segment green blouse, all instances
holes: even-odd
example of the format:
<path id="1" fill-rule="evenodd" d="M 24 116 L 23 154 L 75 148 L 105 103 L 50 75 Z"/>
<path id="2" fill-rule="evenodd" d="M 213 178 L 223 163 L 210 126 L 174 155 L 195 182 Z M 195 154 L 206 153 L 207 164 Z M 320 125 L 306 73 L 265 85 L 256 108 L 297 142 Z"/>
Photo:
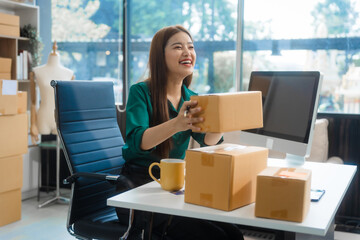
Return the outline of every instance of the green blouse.
<path id="1" fill-rule="evenodd" d="M 150 120 L 152 117 L 152 106 L 149 88 L 147 82 L 139 82 L 139 83 L 132 85 L 130 89 L 126 110 L 126 143 L 123 148 L 123 156 L 126 162 L 142 166 L 147 167 L 153 162 L 159 162 L 160 158 L 153 153 L 155 148 L 143 151 L 140 147 L 140 145 L 144 131 L 150 127 Z M 172 136 L 173 146 L 169 154 L 169 158 L 177 158 L 184 159 L 186 150 L 188 147 L 191 135 L 201 146 L 207 146 L 204 142 L 205 133 L 196 133 L 189 130 L 185 131 L 179 132 Z M 179 111 L 184 102 L 190 100 L 190 96 L 197 94 L 190 90 L 183 84 L 181 99 L 177 110 L 174 107 L 169 100 L 168 102 L 169 108 L 169 115 L 170 119 L 177 117 Z"/>

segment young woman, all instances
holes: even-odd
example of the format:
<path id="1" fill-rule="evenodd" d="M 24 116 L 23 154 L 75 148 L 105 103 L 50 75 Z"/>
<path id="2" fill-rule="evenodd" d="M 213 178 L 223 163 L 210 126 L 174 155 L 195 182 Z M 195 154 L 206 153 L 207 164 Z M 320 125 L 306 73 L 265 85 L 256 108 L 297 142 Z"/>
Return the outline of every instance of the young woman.
<path id="1" fill-rule="evenodd" d="M 180 26 L 170 26 L 162 29 L 156 33 L 151 43 L 149 61 L 150 76 L 146 81 L 135 84 L 131 87 L 127 104 L 126 129 L 126 144 L 123 150 L 124 158 L 129 164 L 141 166 L 146 168 L 153 162 L 165 157 L 178 158 L 184 158 L 189 142 L 191 136 L 202 145 L 214 145 L 220 141 L 222 134 L 207 133 L 207 134 L 191 132 L 198 129 L 191 124 L 203 121 L 201 118 L 192 118 L 193 114 L 201 111 L 200 107 L 196 107 L 197 103 L 193 101 L 189 101 L 191 96 L 196 94 L 188 88 L 192 80 L 192 75 L 196 59 L 196 55 L 193 42 L 191 36 L 187 30 Z"/>
<path id="2" fill-rule="evenodd" d="M 181 26 L 177 25 L 164 28 L 158 31 L 153 38 L 150 49 L 149 60 L 149 77 L 146 81 L 135 84 L 130 88 L 129 96 L 126 108 L 126 143 L 123 149 L 123 155 L 126 162 L 123 172 L 136 186 L 152 181 L 148 173 L 148 168 L 151 163 L 158 162 L 164 158 L 179 158 L 184 159 L 186 150 L 191 136 L 202 146 L 213 145 L 222 142 L 222 133 L 196 133 L 192 130 L 200 130 L 192 124 L 202 122 L 202 118 L 193 117 L 193 115 L 201 110 L 196 101 L 190 101 L 190 96 L 197 94 L 188 89 L 191 82 L 196 58 L 193 40 L 189 32 Z M 202 220 L 174 217 L 168 227 L 168 232 L 172 239 L 230 239 L 234 236 L 242 236 L 234 225 L 216 223 Z M 160 226 L 168 220 L 169 216 L 159 215 L 155 219 L 155 226 Z M 159 172 L 153 171 L 157 168 L 152 171 L 159 177 Z"/>

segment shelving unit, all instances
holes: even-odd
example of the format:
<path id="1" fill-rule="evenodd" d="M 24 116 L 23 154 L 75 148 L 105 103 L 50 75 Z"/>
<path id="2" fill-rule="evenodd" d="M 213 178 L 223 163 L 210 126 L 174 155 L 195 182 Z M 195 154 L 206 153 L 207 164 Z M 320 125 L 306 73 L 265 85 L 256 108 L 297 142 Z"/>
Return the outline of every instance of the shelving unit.
<path id="1" fill-rule="evenodd" d="M 17 57 L 19 50 L 29 50 L 29 38 L 0 35 L 0 57 L 8 58 L 12 58 L 11 75 L 11 80 L 18 80 L 18 87 L 19 91 L 27 91 L 28 101 L 27 111 L 30 111 L 30 80 L 26 79 L 17 79 Z M 21 192 L 22 199 L 24 199 L 35 196 L 37 191 L 38 182 L 37 178 L 38 174 L 38 165 L 40 161 L 40 150 L 38 146 L 33 146 L 29 136 L 28 141 L 28 152 L 23 155 L 23 182 Z M 2 13 L 16 15 L 20 17 L 20 27 L 30 24 L 36 28 L 38 33 L 40 29 L 39 21 L 40 11 L 38 6 L 6 0 L 0 0 L 0 12 Z"/>
<path id="2" fill-rule="evenodd" d="M 36 28 L 39 32 L 39 8 L 38 6 L 10 1 L 4 0 L 0 0 L 0 12 L 20 16 L 20 27 L 23 27 L 25 25 L 30 24 Z M 21 37 L 16 37 L 10 36 L 0 35 L 0 57 L 10 58 L 12 59 L 11 78 L 16 81 L 16 71 L 17 67 L 16 62 L 16 58 L 19 50 L 19 46 L 24 47 L 29 39 Z M 24 81 L 23 80 L 18 83 L 26 83 L 29 81 Z"/>

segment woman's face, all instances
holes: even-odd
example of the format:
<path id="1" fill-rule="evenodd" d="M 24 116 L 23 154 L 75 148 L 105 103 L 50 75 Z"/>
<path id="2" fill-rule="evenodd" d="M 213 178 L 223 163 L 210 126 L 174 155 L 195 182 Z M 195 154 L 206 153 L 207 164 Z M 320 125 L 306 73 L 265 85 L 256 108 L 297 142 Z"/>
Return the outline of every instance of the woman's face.
<path id="1" fill-rule="evenodd" d="M 178 78 L 182 80 L 187 76 L 193 73 L 193 71 L 196 59 L 196 55 L 193 43 L 189 35 L 184 32 L 179 32 L 174 35 L 169 39 L 165 48 L 165 60 L 168 72 L 168 78 Z"/>

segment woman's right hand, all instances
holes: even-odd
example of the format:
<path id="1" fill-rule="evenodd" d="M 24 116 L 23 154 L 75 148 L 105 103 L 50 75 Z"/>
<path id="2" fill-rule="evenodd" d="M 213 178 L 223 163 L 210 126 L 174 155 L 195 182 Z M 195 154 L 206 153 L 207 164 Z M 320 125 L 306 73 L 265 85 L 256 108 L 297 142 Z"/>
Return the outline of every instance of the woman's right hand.
<path id="1" fill-rule="evenodd" d="M 205 120 L 201 117 L 194 117 L 195 114 L 202 111 L 201 107 L 197 107 L 197 101 L 185 101 L 179 112 L 177 117 L 173 118 L 170 120 L 156 126 L 146 129 L 143 134 L 141 144 L 140 146 L 142 150 L 148 150 L 156 146 L 175 134 L 179 132 L 184 131 L 191 129 L 193 131 L 199 131 L 202 129 L 193 125 L 196 123 L 202 122 Z"/>
<path id="2" fill-rule="evenodd" d="M 202 122 L 205 120 L 201 117 L 194 117 L 195 114 L 201 112 L 201 107 L 197 107 L 197 101 L 193 101 L 189 100 L 191 101 L 185 101 L 179 112 L 177 117 L 175 119 L 176 129 L 178 129 L 178 132 L 183 131 L 190 129 L 193 131 L 199 131 L 202 129 L 193 125 L 200 122 Z"/>

